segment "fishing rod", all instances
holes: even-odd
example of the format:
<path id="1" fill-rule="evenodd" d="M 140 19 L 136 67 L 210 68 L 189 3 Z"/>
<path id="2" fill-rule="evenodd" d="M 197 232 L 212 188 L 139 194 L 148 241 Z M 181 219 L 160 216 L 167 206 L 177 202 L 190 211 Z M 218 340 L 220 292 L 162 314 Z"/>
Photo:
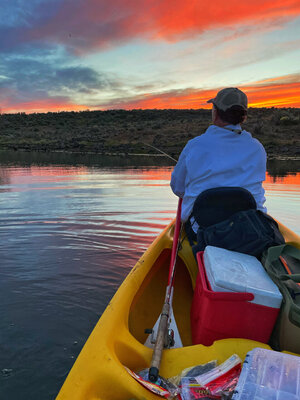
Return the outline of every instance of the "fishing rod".
<path id="1" fill-rule="evenodd" d="M 142 144 L 143 144 L 152 148 L 158 151 L 163 154 L 177 163 L 178 160 L 174 158 L 165 152 L 158 148 L 154 146 L 147 143 L 142 142 Z"/>
<path id="2" fill-rule="evenodd" d="M 157 326 L 157 332 L 156 339 L 152 341 L 149 337 L 146 342 L 153 343 L 154 345 L 150 367 L 148 371 L 148 378 L 150 382 L 156 382 L 158 378 L 162 355 L 164 348 L 174 346 L 175 343 L 174 336 L 178 342 L 178 347 L 183 346 L 173 312 L 172 305 L 174 286 L 174 282 L 177 257 L 180 246 L 180 240 L 182 228 L 181 215 L 182 198 L 179 198 L 175 223 L 173 240 L 167 285 L 165 298 L 160 316 L 157 321 L 153 329 L 146 329 L 145 332 L 153 335 L 154 339 L 154 331 Z M 142 142 L 143 145 L 150 147 L 156 150 L 177 163 L 178 160 L 156 147 L 147 143 Z M 169 330 L 173 332 L 170 337 Z"/>
<path id="3" fill-rule="evenodd" d="M 179 342 L 179 347 L 182 346 L 181 340 L 173 312 L 172 305 L 174 286 L 174 281 L 176 266 L 177 256 L 180 245 L 180 239 L 182 227 L 181 218 L 181 214 L 182 198 L 179 198 L 175 223 L 173 241 L 169 271 L 168 281 L 167 285 L 165 298 L 161 314 L 155 326 L 158 324 L 156 339 L 154 345 L 150 367 L 148 373 L 148 378 L 150 382 L 156 382 L 158 378 L 161 361 L 162 357 L 163 349 L 174 345 L 175 343 L 172 337 L 169 338 L 170 323 L 171 323 L 173 334 Z M 177 163 L 178 160 L 156 147 L 146 143 L 142 143 L 145 145 L 153 148 Z M 154 333 L 153 330 L 149 330 Z"/>
<path id="4" fill-rule="evenodd" d="M 166 294 L 161 314 L 159 320 L 159 324 L 150 367 L 148 377 L 150 382 L 156 382 L 158 378 L 162 355 L 164 347 L 166 347 L 166 340 L 168 343 L 168 333 L 170 321 L 170 316 L 173 321 L 173 328 L 177 330 L 181 347 L 182 344 L 175 319 L 172 308 L 172 304 L 174 285 L 174 281 L 177 257 L 179 248 L 182 225 L 181 220 L 181 214 L 182 198 L 179 198 L 176 217 L 171 257 L 169 269 L 169 273 Z M 170 346 L 174 345 L 174 341 L 171 345 L 169 342 Z"/>

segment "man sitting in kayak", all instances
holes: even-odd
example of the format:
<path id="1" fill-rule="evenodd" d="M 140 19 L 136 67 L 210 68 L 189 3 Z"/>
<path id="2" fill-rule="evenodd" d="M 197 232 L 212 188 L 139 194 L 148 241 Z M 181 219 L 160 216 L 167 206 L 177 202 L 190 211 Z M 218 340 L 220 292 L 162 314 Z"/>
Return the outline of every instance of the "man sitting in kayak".
<path id="1" fill-rule="evenodd" d="M 248 132 L 242 129 L 240 124 L 246 120 L 248 102 L 246 94 L 237 88 L 225 88 L 218 92 L 215 98 L 207 102 L 213 104 L 212 113 L 212 125 L 201 135 L 194 138 L 187 143 L 182 152 L 172 174 L 171 181 L 171 188 L 176 195 L 183 198 L 181 219 L 185 224 L 186 232 L 191 239 L 195 240 L 198 225 L 191 214 L 195 200 L 199 194 L 208 189 L 220 187 L 241 187 L 248 190 L 253 196 L 256 202 L 257 209 L 266 212 L 264 191 L 262 183 L 265 179 L 266 171 L 266 153 L 263 145 Z"/>

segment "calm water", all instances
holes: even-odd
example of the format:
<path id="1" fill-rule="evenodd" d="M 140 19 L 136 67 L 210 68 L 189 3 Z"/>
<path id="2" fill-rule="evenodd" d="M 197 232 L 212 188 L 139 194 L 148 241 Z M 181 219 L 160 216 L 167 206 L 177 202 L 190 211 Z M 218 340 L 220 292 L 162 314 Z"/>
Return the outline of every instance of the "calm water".
<path id="1" fill-rule="evenodd" d="M 0 399 L 21 400 L 47 400 L 54 399 L 76 357 L 110 299 L 130 269 L 154 238 L 175 215 L 177 200 L 168 187 L 172 166 L 150 166 L 163 160 L 116 158 L 105 159 L 94 156 L 32 155 L 24 154 L 0 155 L 0 294 Z M 276 179 L 269 175 L 265 184 L 269 212 L 299 234 L 300 210 L 300 174 L 294 164 L 286 165 L 278 164 L 270 165 L 270 173 L 282 175 Z M 142 162 L 144 166 L 137 166 Z"/>

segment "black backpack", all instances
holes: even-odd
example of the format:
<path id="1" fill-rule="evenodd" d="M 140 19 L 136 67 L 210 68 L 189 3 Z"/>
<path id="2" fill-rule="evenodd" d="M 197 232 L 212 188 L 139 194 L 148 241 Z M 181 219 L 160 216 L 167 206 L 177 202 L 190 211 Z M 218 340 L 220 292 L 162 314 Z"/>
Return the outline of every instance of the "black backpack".
<path id="1" fill-rule="evenodd" d="M 263 251 L 269 247 L 285 243 L 284 239 L 278 228 L 278 225 L 274 219 L 261 211 L 256 209 L 256 203 L 251 193 L 245 189 L 236 187 L 221 187 L 203 191 L 197 198 L 194 204 L 192 215 L 199 226 L 197 233 L 197 243 L 192 245 L 194 254 L 199 251 L 203 251 L 207 245 L 219 247 L 255 256 L 260 257 Z"/>

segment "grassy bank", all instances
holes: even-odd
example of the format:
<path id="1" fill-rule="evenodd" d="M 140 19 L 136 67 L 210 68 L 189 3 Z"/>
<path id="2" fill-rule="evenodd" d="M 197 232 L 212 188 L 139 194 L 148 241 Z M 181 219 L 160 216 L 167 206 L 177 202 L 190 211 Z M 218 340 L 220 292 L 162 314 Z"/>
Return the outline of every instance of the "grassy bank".
<path id="1" fill-rule="evenodd" d="M 108 154 L 113 153 L 146 154 L 158 152 L 147 145 L 152 145 L 174 156 L 178 156 L 187 141 L 205 131 L 210 123 L 211 111 L 207 110 L 134 110 L 130 111 L 118 110 L 104 111 L 68 112 L 35 114 L 6 114 L 0 115 L 0 148 L 10 150 L 75 152 Z M 279 158 L 300 157 L 300 109 L 284 109 L 264 108 L 262 109 L 250 109 L 248 119 L 243 127 L 249 131 L 265 146 L 269 158 Z"/>

